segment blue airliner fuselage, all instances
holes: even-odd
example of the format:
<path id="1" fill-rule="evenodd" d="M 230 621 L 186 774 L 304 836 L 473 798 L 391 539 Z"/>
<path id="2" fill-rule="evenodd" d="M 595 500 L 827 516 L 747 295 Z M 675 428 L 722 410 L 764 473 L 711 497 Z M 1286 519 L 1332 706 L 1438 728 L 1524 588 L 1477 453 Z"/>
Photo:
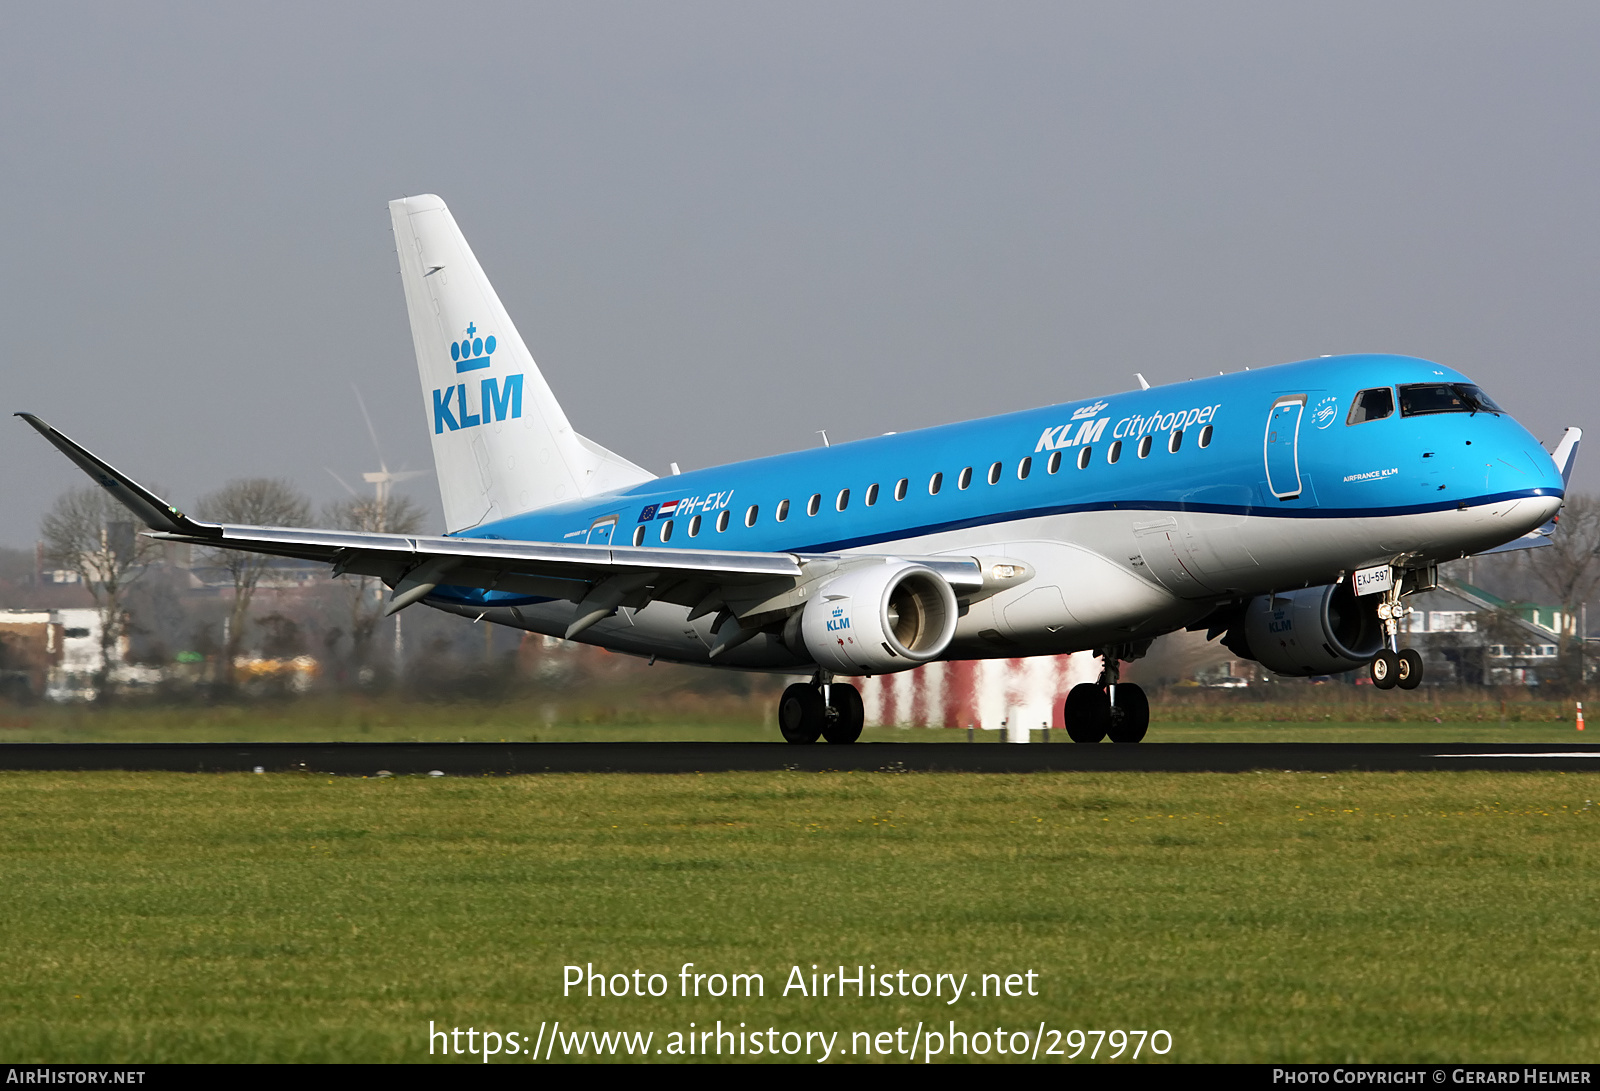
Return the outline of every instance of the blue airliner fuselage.
<path id="1" fill-rule="evenodd" d="M 498 521 L 462 533 L 470 537 L 767 552 L 1013 555 L 1038 570 L 1018 598 L 1040 589 L 1131 578 L 1163 593 L 1129 595 L 1129 612 L 1157 613 L 1154 626 L 1094 609 L 1087 625 L 1047 616 L 1034 626 L 960 626 L 950 655 L 994 656 L 1067 651 L 1187 622 L 1223 600 L 1331 582 L 1357 568 L 1392 560 L 1417 567 L 1478 552 L 1541 526 L 1558 510 L 1565 485 L 1550 456 L 1526 429 L 1496 406 L 1438 403 L 1455 386 L 1475 392 L 1469 377 L 1423 359 L 1377 354 L 1325 358 L 1229 374 L 699 470 Z M 534 621 L 541 597 L 441 586 L 431 601 L 465 610 L 519 606 Z M 1364 418 L 1355 398 L 1388 390 L 1389 411 Z M 751 663 L 753 648 L 729 664 L 795 666 L 785 649 Z M 1410 406 L 1401 392 L 1414 388 L 1435 399 Z M 559 607 L 541 628 L 561 632 L 565 613 Z M 1099 572 L 1086 571 L 1077 550 L 1097 554 Z"/>

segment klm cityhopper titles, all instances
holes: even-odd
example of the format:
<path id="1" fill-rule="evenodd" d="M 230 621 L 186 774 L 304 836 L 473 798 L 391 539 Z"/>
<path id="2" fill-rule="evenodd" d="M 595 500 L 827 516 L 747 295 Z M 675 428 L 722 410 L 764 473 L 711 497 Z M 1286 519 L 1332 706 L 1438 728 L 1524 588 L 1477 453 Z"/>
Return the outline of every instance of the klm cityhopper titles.
<path id="1" fill-rule="evenodd" d="M 854 742 L 863 726 L 860 693 L 843 678 L 901 671 L 935 660 L 1052 655 L 1088 649 L 1103 658 L 1102 676 L 1065 694 L 1065 722 L 1074 741 L 1137 742 L 1147 732 L 1149 704 L 1137 685 L 1119 683 L 1119 663 L 1140 657 L 1159 634 L 1200 628 L 1279 674 L 1313 675 L 1368 667 L 1379 687 L 1420 683 L 1421 657 L 1398 645 L 1406 595 L 1434 586 L 1437 563 L 1504 546 L 1541 545 L 1559 508 L 1581 433 L 1569 428 L 1552 455 L 1464 374 L 1425 360 L 1383 354 L 1321 358 L 716 467 L 660 479 L 574 431 L 443 201 L 428 195 L 391 202 L 392 221 L 448 533 L 437 537 L 224 525 L 193 520 L 30 414 L 21 416 L 142 519 L 156 538 L 328 562 L 335 572 L 378 577 L 393 589 L 389 613 L 416 604 L 633 654 L 682 662 L 809 675 L 782 694 L 779 723 L 789 742 Z"/>

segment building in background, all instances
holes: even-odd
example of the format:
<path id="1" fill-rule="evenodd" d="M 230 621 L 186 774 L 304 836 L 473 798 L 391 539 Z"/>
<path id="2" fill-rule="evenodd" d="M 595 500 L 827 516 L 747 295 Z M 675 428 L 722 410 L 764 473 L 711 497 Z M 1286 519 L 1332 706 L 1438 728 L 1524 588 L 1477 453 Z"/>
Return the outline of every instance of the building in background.
<path id="1" fill-rule="evenodd" d="M 1424 684 L 1511 685 L 1537 685 L 1557 678 L 1563 632 L 1578 632 L 1577 619 L 1566 617 L 1560 607 L 1509 601 L 1465 582 L 1441 579 L 1439 589 L 1416 595 L 1409 601 L 1413 611 L 1403 620 L 1408 642 L 1425 656 Z"/>
<path id="2" fill-rule="evenodd" d="M 0 609 L 0 674 L 7 695 L 16 698 L 44 698 L 55 701 L 92 700 L 96 696 L 95 679 L 102 666 L 101 613 L 95 608 L 66 608 L 48 610 Z M 133 681 L 126 663 L 127 643 L 126 637 L 112 649 L 111 676 L 115 682 Z"/>

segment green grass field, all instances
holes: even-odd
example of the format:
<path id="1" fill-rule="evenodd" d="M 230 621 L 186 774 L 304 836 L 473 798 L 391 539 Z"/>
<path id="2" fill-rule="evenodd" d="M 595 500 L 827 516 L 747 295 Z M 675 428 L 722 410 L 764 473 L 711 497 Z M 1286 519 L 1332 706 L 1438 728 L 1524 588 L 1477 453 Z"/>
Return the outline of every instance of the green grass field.
<path id="1" fill-rule="evenodd" d="M 649 696 L 627 691 L 608 704 L 589 699 L 551 699 L 529 695 L 494 701 L 408 699 L 399 695 L 330 695 L 291 700 L 206 704 L 121 703 L 109 707 L 36 705 L 0 709 L 0 746 L 7 742 L 517 741 L 778 741 L 773 694 L 651 702 Z M 1348 687 L 1304 687 L 1315 700 L 1266 700 L 1256 693 L 1210 694 L 1178 691 L 1156 697 L 1149 741 L 1505 742 L 1577 743 L 1600 738 L 1600 730 L 1576 732 L 1571 701 L 1532 700 L 1524 693 L 1504 702 L 1468 695 L 1409 694 L 1396 698 Z M 967 743 L 965 729 L 867 728 L 863 741 Z M 992 742 L 999 733 L 979 731 L 975 738 Z M 1064 732 L 1055 731 L 1051 741 L 1064 741 Z"/>
<path id="2" fill-rule="evenodd" d="M 838 1032 L 848 1060 L 852 1032 L 956 1024 L 956 1029 L 1166 1029 L 1175 1061 L 1590 1061 L 1600 1049 L 1600 930 L 1595 923 L 1600 820 L 1595 779 L 1563 774 L 923 775 L 801 773 L 355 780 L 303 775 L 0 774 L 0 1056 L 9 1061 L 427 1061 L 429 1023 L 532 1035 L 559 1018 L 565 1030 L 651 1030 L 655 1049 L 693 1022 Z M 1037 996 L 941 999 L 780 996 L 792 965 L 979 974 L 1037 973 Z M 562 966 L 592 962 L 607 972 L 662 972 L 677 991 L 679 967 L 765 975 L 763 999 L 562 997 Z"/>

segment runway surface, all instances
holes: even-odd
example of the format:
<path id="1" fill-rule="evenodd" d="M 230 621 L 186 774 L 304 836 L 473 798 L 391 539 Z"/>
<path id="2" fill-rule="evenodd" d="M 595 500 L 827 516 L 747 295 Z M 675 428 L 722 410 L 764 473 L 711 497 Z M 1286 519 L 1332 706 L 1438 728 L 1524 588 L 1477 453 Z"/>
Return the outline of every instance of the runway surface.
<path id="1" fill-rule="evenodd" d="M 1242 772 L 1261 769 L 1302 771 L 1545 770 L 1600 772 L 1600 745 L 1487 744 L 1187 743 L 1116 745 L 961 743 L 881 743 L 840 746 L 769 743 L 620 742 L 616 743 L 80 743 L 0 743 L 0 770 L 121 770 L 197 772 L 312 772 L 351 776 L 444 774 L 454 776 L 589 772 L 664 773 L 799 770 L 1016 773 L 1054 771 Z"/>

